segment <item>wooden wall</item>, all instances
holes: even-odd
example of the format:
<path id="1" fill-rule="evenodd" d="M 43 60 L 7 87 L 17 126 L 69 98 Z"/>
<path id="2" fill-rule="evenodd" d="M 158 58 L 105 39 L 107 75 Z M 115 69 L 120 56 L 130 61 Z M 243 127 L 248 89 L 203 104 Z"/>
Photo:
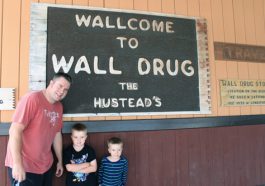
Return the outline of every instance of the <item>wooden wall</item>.
<path id="1" fill-rule="evenodd" d="M 29 54 L 30 2 L 66 4 L 112 8 L 138 10 L 203 17 L 208 20 L 208 33 L 210 61 L 212 110 L 212 115 L 175 115 L 153 116 L 105 117 L 64 118 L 71 121 L 78 120 L 116 120 L 170 118 L 219 116 L 246 115 L 265 114 L 265 106 L 220 107 L 219 79 L 242 79 L 265 80 L 265 63 L 242 62 L 232 61 L 218 61 L 214 59 L 213 42 L 224 42 L 265 46 L 265 0 L 0 0 L 0 88 L 16 88 L 16 101 L 28 91 Z M 129 186 L 162 186 L 245 186 L 265 184 L 265 125 L 260 125 L 248 126 L 226 127 L 142 132 L 98 133 L 90 133 L 88 141 L 95 149 L 99 160 L 103 156 L 105 147 L 104 143 L 107 138 L 114 135 L 122 137 L 125 142 L 125 154 L 130 161 L 129 170 Z M 4 159 L 7 140 L 8 136 L 0 136 L 0 186 L 9 186 L 6 177 L 6 170 L 4 166 Z M 0 111 L 0 122 L 11 122 L 12 111 Z M 54 180 L 57 186 L 63 186 L 63 178 Z M 65 134 L 64 139 L 65 144 L 69 144 L 69 136 Z"/>
<path id="2" fill-rule="evenodd" d="M 96 133 L 90 134 L 87 141 L 96 150 L 98 162 L 106 152 L 105 142 L 109 137 L 118 136 L 125 140 L 124 153 L 127 157 L 129 161 L 129 169 L 128 186 L 253 186 L 265 184 L 265 135 L 265 125 L 256 125 L 252 126 L 242 126 L 213 128 L 157 131 L 141 132 L 105 133 Z M 0 186 L 9 186 L 3 162 L 5 154 L 5 149 L 7 138 L 6 136 L 0 136 L 0 153 Z M 54 178 L 54 186 L 64 186 L 64 176 L 60 178 Z M 64 135 L 64 142 L 66 146 L 70 143 L 70 135 Z"/>
<path id="3" fill-rule="evenodd" d="M 225 42 L 243 44 L 258 45 L 265 46 L 265 0 L 165 0 L 30 0 L 1 0 L 0 3 L 0 67 L 0 86 L 4 88 L 7 87 L 16 88 L 16 101 L 28 91 L 29 54 L 30 26 L 30 6 L 31 2 L 64 4 L 110 8 L 125 9 L 129 9 L 190 16 L 196 16 L 206 18 L 208 22 L 208 33 L 210 61 L 212 110 L 211 116 L 219 116 L 240 115 L 265 114 L 265 106 L 220 107 L 220 100 L 219 79 L 238 79 L 265 80 L 265 63 L 242 62 L 232 61 L 219 61 L 214 59 L 214 53 L 213 42 Z M 112 117 L 95 117 L 73 118 L 65 118 L 65 120 L 112 120 L 135 119 L 166 118 L 195 117 L 203 117 L 206 115 L 163 115 L 161 116 L 132 116 L 122 117 L 118 116 Z M 0 122 L 6 122 L 10 121 L 13 111 L 0 111 Z"/>

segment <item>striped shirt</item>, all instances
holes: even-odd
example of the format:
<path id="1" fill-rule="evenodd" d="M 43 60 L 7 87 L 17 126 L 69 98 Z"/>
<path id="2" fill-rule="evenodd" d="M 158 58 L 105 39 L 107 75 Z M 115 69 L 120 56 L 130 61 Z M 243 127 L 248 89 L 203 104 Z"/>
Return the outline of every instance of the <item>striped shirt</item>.
<path id="1" fill-rule="evenodd" d="M 99 176 L 99 184 L 101 184 L 101 186 L 125 186 L 127 178 L 128 168 L 128 162 L 126 158 L 122 156 L 121 156 L 120 160 L 116 162 L 112 162 L 106 157 L 103 158 L 101 162 L 101 166 L 100 166 L 98 174 Z"/>

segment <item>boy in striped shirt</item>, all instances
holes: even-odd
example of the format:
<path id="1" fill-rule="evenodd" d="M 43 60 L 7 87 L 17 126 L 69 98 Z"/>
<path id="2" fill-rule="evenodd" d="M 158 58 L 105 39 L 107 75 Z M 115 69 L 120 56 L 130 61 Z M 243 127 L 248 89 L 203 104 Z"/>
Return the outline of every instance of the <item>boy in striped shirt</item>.
<path id="1" fill-rule="evenodd" d="M 127 159 L 123 156 L 122 157 L 123 143 L 121 139 L 116 137 L 113 137 L 108 140 L 107 145 L 108 143 L 108 151 L 110 154 L 110 156 L 107 156 L 102 159 L 98 174 L 99 176 L 99 185 L 102 186 L 124 186 L 126 185 L 128 169 L 128 163 Z"/>

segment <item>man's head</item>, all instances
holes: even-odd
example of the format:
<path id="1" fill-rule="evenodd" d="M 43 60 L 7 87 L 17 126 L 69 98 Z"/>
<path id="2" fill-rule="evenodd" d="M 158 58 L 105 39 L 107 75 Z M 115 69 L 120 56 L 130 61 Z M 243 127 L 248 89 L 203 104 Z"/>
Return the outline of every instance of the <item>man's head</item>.
<path id="1" fill-rule="evenodd" d="M 45 93 L 47 98 L 50 103 L 54 103 L 58 101 L 61 101 L 67 94 L 69 89 L 72 82 L 72 80 L 71 76 L 65 73 L 61 72 L 57 73 L 56 73 L 53 78 L 50 82 L 47 88 Z"/>

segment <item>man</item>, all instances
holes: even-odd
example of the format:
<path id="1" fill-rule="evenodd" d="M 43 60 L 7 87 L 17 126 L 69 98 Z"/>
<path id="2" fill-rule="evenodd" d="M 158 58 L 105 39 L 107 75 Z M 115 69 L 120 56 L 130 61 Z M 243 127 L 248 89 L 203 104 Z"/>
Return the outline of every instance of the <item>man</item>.
<path id="1" fill-rule="evenodd" d="M 56 171 L 56 176 L 59 177 L 63 174 L 62 149 L 62 136 L 61 131 L 63 123 L 62 120 L 63 109 L 60 101 L 66 96 L 71 84 L 71 77 L 63 72 L 56 73 L 46 89 L 39 91 L 29 93 L 22 97 L 18 104 L 12 119 L 12 123 L 9 132 L 9 140 L 5 164 L 8 168 L 8 173 L 11 181 L 11 185 L 14 185 L 18 183 L 19 186 L 52 186 L 52 174 L 51 167 L 53 163 L 53 157 L 51 149 L 51 146 L 53 146 L 55 154 L 58 160 Z"/>

